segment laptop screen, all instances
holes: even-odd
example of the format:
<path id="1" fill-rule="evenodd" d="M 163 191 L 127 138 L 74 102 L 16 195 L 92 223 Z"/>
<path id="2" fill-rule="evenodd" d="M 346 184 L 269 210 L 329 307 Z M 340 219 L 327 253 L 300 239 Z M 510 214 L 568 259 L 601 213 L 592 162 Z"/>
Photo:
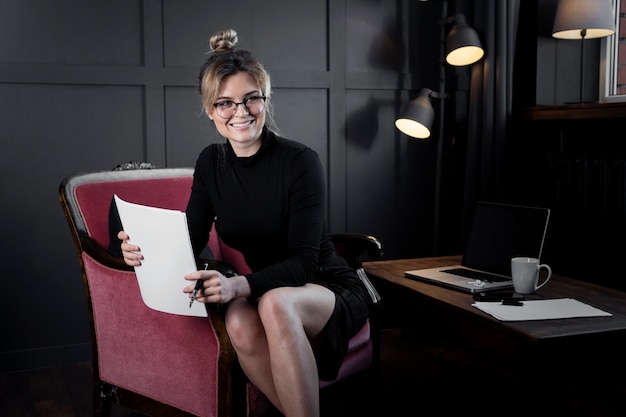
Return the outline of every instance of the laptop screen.
<path id="1" fill-rule="evenodd" d="M 542 208 L 482 202 L 477 202 L 471 225 L 468 233 L 463 255 L 462 264 L 467 267 L 503 275 L 510 276 L 510 258 L 518 256 L 541 258 L 550 212 L 548 208 Z"/>

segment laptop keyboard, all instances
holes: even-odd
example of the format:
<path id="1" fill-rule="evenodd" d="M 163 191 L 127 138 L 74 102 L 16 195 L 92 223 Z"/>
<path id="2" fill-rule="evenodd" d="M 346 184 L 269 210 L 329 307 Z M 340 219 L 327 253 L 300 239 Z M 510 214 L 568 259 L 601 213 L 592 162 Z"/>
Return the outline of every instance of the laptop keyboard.
<path id="1" fill-rule="evenodd" d="M 508 278 L 485 272 L 478 271 L 461 268 L 452 268 L 450 269 L 445 269 L 444 271 L 451 274 L 465 277 L 471 279 L 476 280 L 480 280 L 486 282 L 505 282 L 511 280 Z"/>

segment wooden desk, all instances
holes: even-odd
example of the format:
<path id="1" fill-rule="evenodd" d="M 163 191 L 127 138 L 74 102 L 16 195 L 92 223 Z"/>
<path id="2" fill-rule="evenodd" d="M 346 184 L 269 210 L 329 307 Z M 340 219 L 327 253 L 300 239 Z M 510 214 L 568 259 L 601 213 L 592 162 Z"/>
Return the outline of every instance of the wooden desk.
<path id="1" fill-rule="evenodd" d="M 472 306 L 473 295 L 405 278 L 404 271 L 459 263 L 460 256 L 366 262 L 364 266 L 368 275 L 381 294 L 385 313 L 384 325 L 413 327 L 418 331 L 433 332 L 440 337 L 477 355 L 507 373 L 522 377 L 531 375 L 536 379 L 538 370 L 550 376 L 559 375 L 559 379 L 597 377 L 604 377 L 626 367 L 622 358 L 626 348 L 626 293 L 554 274 L 549 282 L 537 292 L 536 296 L 546 298 L 573 298 L 613 314 L 611 317 L 577 318 L 553 320 L 514 322 L 502 322 Z"/>

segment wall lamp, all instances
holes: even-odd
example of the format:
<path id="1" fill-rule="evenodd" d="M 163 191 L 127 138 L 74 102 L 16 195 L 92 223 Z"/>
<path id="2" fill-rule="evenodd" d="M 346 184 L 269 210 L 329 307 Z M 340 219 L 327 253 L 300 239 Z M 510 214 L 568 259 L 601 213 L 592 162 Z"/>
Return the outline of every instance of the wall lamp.
<path id="1" fill-rule="evenodd" d="M 444 101 L 447 96 L 445 91 L 446 63 L 455 66 L 467 66 L 479 61 L 485 54 L 476 31 L 467 24 L 464 15 L 458 14 L 448 17 L 448 11 L 447 0 L 442 0 L 442 19 L 440 23 L 440 62 L 439 93 L 426 88 L 421 89 L 417 97 L 410 101 L 404 108 L 395 122 L 396 127 L 403 133 L 414 138 L 425 139 L 430 137 L 435 113 L 431 99 L 435 98 L 439 100 L 438 117 L 438 133 L 433 223 L 433 249 L 434 255 L 438 255 L 439 215 L 442 168 L 444 117 Z M 446 37 L 446 27 L 449 23 L 453 25 L 450 31 Z"/>
<path id="2" fill-rule="evenodd" d="M 580 100 L 583 101 L 584 79 L 584 39 L 607 37 L 614 34 L 616 29 L 615 18 L 613 12 L 612 0 L 559 0 L 556 11 L 552 37 L 559 39 L 581 40 L 580 75 Z"/>

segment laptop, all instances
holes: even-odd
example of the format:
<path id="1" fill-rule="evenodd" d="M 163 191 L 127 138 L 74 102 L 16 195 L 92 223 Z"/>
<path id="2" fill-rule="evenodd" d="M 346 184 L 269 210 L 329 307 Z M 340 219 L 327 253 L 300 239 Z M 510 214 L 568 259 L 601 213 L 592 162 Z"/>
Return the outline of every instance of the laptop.
<path id="1" fill-rule="evenodd" d="M 513 205 L 485 202 L 476 202 L 460 265 L 405 271 L 405 277 L 471 293 L 499 290 L 506 290 L 512 288 L 510 261 L 512 257 L 523 256 L 541 259 L 550 214 L 550 210 L 546 208 Z"/>

